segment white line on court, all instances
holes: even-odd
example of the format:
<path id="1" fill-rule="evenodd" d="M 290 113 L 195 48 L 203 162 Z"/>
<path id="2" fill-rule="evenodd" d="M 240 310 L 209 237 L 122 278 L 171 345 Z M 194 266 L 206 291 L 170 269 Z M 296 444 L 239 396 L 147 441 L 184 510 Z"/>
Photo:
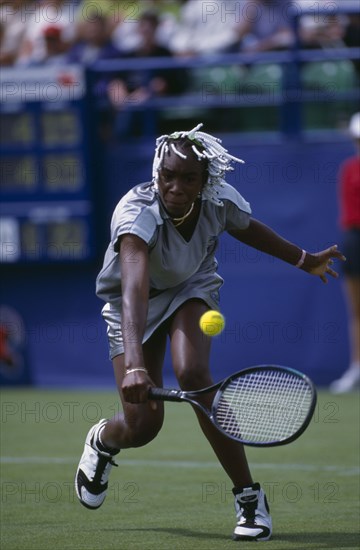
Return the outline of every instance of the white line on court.
<path id="1" fill-rule="evenodd" d="M 260 469 L 271 470 L 278 470 L 280 469 L 290 471 L 303 471 L 333 472 L 345 476 L 360 475 L 360 468 L 355 466 L 318 465 L 308 464 L 289 464 L 267 463 L 260 463 L 252 462 L 252 467 Z M 158 468 L 183 468 L 194 469 L 217 468 L 221 466 L 216 462 L 184 461 L 162 460 L 119 459 L 119 464 L 127 466 L 142 466 Z M 42 456 L 16 457 L 5 456 L 0 458 L 1 464 L 77 464 L 79 458 L 67 457 L 46 457 Z"/>

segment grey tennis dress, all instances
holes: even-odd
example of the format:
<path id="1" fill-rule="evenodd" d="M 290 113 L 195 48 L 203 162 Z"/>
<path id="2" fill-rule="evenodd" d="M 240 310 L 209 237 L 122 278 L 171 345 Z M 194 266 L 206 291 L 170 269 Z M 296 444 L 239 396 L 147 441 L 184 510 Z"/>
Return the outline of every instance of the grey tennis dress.
<path id="1" fill-rule="evenodd" d="M 134 234 L 144 240 L 149 246 L 150 286 L 148 316 L 143 342 L 147 340 L 152 334 L 181 304 L 192 298 L 203 299 L 211 309 L 219 309 L 219 290 L 224 281 L 217 272 L 217 262 L 215 256 L 219 234 L 231 228 L 248 228 L 251 210 L 249 205 L 235 188 L 225 183 L 219 189 L 218 197 L 223 205 L 216 204 L 211 200 L 203 198 L 197 224 L 190 240 L 186 241 L 174 226 L 169 216 L 159 200 L 157 192 L 152 183 L 144 183 L 134 187 L 121 199 L 114 211 L 111 223 L 111 240 L 106 252 L 103 266 L 96 280 L 96 294 L 107 303 L 102 310 L 102 314 L 107 324 L 111 358 L 124 352 L 121 324 L 121 274 L 119 258 L 119 237 L 124 234 Z"/>

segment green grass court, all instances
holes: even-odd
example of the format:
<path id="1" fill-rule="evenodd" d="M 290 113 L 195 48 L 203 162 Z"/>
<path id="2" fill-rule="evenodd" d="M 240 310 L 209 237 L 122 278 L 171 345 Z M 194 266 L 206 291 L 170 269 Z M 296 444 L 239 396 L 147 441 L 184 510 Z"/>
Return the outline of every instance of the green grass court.
<path id="1" fill-rule="evenodd" d="M 145 447 L 124 452 L 118 457 L 119 467 L 113 469 L 108 497 L 102 507 L 96 511 L 87 510 L 78 503 L 73 486 L 74 475 L 88 429 L 98 418 L 111 416 L 119 407 L 115 391 L 94 392 L 22 390 L 3 390 L 1 402 L 1 532 L 0 548 L 6 550 L 103 550 L 202 549 L 253 548 L 255 543 L 233 542 L 231 536 L 235 523 L 231 484 L 216 461 L 196 422 L 192 409 L 186 404 L 166 404 L 166 419 L 164 427 L 157 439 Z M 295 442 L 287 446 L 269 449 L 247 449 L 255 480 L 261 482 L 269 498 L 274 524 L 273 540 L 263 543 L 266 550 L 359 549 L 359 393 L 337 396 L 320 391 L 317 410 L 308 430 Z"/>

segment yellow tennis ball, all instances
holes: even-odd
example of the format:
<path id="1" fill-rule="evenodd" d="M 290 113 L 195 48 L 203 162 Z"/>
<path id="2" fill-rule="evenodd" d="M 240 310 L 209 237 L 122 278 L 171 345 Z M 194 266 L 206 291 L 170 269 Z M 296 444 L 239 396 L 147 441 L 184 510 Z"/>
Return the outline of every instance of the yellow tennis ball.
<path id="1" fill-rule="evenodd" d="M 199 323 L 201 329 L 203 333 L 207 335 L 212 337 L 217 335 L 221 333 L 225 326 L 225 319 L 223 315 L 219 312 L 214 310 L 211 310 L 204 313 L 201 317 Z"/>

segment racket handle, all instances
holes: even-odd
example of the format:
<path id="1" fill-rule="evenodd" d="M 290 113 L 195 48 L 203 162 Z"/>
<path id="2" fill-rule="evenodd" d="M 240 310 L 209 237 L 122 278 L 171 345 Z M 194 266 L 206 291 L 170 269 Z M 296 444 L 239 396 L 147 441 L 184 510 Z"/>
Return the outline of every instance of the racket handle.
<path id="1" fill-rule="evenodd" d="M 183 401 L 183 397 L 182 396 L 183 392 L 179 390 L 172 389 L 154 388 L 149 388 L 149 398 L 154 400 L 167 401 Z"/>

